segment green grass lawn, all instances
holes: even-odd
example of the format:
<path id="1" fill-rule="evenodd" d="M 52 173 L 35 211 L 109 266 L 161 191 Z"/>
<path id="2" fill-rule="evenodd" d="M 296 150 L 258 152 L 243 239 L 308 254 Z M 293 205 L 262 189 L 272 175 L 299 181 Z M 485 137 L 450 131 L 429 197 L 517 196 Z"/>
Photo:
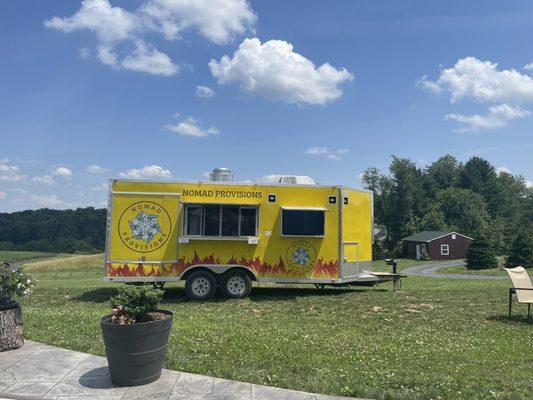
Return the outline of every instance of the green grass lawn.
<path id="1" fill-rule="evenodd" d="M 287 288 L 282 286 L 254 287 L 250 298 L 239 300 L 218 300 L 210 302 L 191 302 L 186 299 L 182 284 L 169 285 L 161 307 L 175 312 L 174 323 L 170 338 L 167 368 L 324 394 L 384 399 L 531 399 L 533 384 L 531 372 L 533 365 L 533 323 L 525 319 L 526 307 L 514 306 L 515 316 L 511 322 L 506 320 L 508 282 L 450 280 L 416 277 L 404 278 L 402 292 L 392 292 L 390 283 L 376 288 L 328 289 L 319 292 L 313 288 Z M 98 319 L 109 312 L 109 299 L 116 291 L 118 284 L 104 284 L 101 265 L 89 268 L 32 272 L 40 280 L 34 294 L 23 302 L 25 336 L 33 340 L 89 353 L 105 355 Z M 399 266 L 404 267 L 410 262 L 401 260 Z"/>

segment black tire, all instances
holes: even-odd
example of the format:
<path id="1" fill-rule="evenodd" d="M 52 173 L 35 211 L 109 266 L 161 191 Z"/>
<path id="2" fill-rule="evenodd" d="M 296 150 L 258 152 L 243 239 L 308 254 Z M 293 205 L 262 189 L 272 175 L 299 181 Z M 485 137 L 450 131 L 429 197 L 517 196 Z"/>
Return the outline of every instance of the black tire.
<path id="1" fill-rule="evenodd" d="M 205 300 L 213 298 L 216 292 L 217 288 L 217 282 L 216 278 L 213 273 L 203 270 L 193 272 L 186 278 L 185 289 L 187 297 L 192 300 Z"/>
<path id="2" fill-rule="evenodd" d="M 230 299 L 247 297 L 250 293 L 252 288 L 252 283 L 249 274 L 244 271 L 240 270 L 231 270 L 223 274 L 221 279 L 220 288 L 223 296 Z"/>

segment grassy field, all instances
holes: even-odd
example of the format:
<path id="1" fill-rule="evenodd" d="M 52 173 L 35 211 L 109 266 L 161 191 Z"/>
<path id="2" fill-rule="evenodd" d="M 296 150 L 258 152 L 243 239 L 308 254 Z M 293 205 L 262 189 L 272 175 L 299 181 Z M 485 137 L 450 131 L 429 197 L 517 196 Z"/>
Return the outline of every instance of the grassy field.
<path id="1" fill-rule="evenodd" d="M 202 303 L 187 301 L 181 283 L 168 286 L 162 307 L 175 313 L 167 363 L 168 368 L 232 379 L 327 394 L 383 399 L 531 399 L 533 358 L 533 323 L 525 319 L 525 306 L 514 306 L 516 315 L 510 323 L 506 320 L 507 282 L 442 280 L 410 276 L 404 280 L 402 292 L 393 293 L 389 284 L 375 288 L 315 290 L 311 288 L 255 287 L 250 298 L 241 300 L 219 300 Z M 109 311 L 109 298 L 116 292 L 117 284 L 104 284 L 100 266 L 39 270 L 34 263 L 33 274 L 40 280 L 34 294 L 23 302 L 25 337 L 53 345 L 101 355 L 104 351 L 98 319 Z M 399 266 L 404 268 L 417 262 L 401 260 Z"/>
<path id="2" fill-rule="evenodd" d="M 57 255 L 53 253 L 37 252 L 27 251 L 0 251 L 0 262 L 21 262 L 23 261 L 39 259 L 56 257 Z"/>

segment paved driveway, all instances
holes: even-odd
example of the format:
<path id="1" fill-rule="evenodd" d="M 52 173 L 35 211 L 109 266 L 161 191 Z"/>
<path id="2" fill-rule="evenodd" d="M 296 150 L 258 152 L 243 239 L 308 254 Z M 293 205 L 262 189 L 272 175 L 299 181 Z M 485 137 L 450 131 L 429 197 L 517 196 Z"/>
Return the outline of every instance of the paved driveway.
<path id="1" fill-rule="evenodd" d="M 0 400 L 4 398 L 17 399 L 98 400 L 123 400 L 139 399 L 178 400 L 320 400 L 349 399 L 276 388 L 163 369 L 160 380 L 147 385 L 135 387 L 116 387 L 110 381 L 106 358 L 50 346 L 27 340 L 25 345 L 19 349 L 0 353 Z"/>
<path id="2" fill-rule="evenodd" d="M 402 274 L 414 276 L 422 276 L 438 278 L 453 279 L 487 280 L 503 280 L 508 279 L 504 276 L 475 275 L 467 274 L 441 274 L 437 273 L 438 270 L 443 268 L 462 265 L 465 265 L 465 262 L 461 260 L 454 260 L 438 263 L 426 264 L 413 267 L 407 268 L 402 271 Z"/>

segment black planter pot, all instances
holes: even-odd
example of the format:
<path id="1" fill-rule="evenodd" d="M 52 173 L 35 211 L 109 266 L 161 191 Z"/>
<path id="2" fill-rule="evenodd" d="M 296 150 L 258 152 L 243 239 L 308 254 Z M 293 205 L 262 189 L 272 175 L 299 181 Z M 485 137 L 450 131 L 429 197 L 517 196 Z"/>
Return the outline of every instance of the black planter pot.
<path id="1" fill-rule="evenodd" d="M 13 301 L 5 301 L 5 302 L 0 300 L 0 311 L 13 309 L 18 307 L 21 305 L 17 302 Z"/>
<path id="2" fill-rule="evenodd" d="M 147 384 L 155 381 L 160 377 L 164 359 L 167 349 L 169 335 L 173 319 L 173 315 L 170 311 L 158 310 L 158 312 L 168 315 L 167 319 L 128 325 L 122 325 L 106 322 L 112 315 L 108 315 L 101 318 L 100 323 L 102 329 L 107 358 L 112 382 L 118 386 L 137 386 Z"/>

